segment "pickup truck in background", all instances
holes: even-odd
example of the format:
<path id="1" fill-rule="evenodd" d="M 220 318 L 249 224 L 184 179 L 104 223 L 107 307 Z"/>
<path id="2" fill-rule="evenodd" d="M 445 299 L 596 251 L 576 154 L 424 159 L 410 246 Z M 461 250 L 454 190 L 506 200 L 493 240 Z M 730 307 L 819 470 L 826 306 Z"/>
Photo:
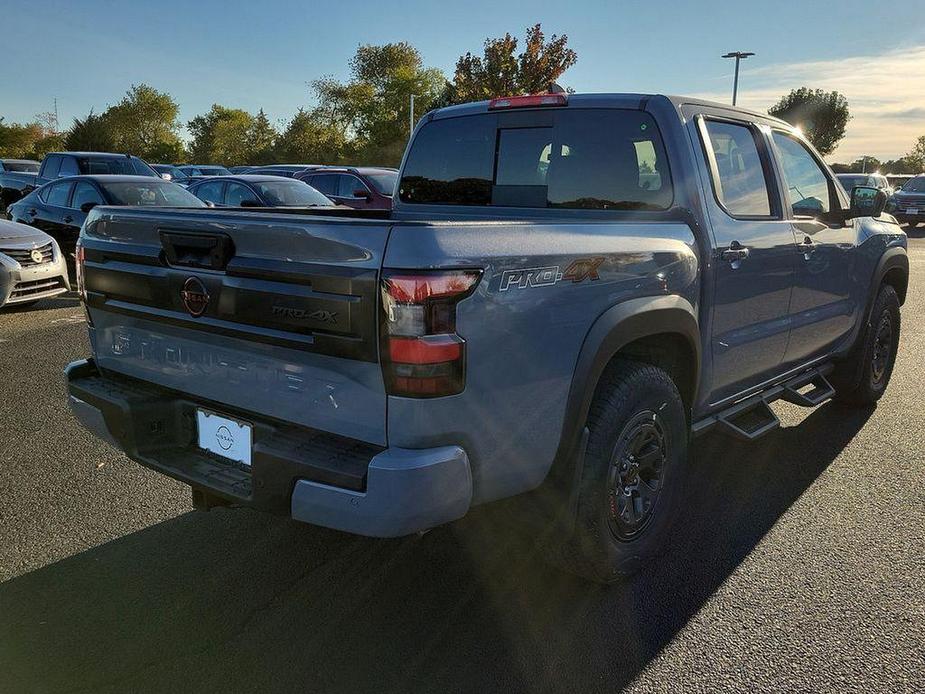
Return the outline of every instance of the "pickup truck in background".
<path id="1" fill-rule="evenodd" d="M 91 152 L 51 152 L 44 157 L 37 172 L 30 170 L 0 170 L 0 212 L 36 188 L 57 178 L 75 175 L 98 174 L 108 174 L 158 176 L 160 175 L 138 157 L 122 154 Z"/>
<path id="2" fill-rule="evenodd" d="M 699 100 L 665 96 L 548 94 L 453 106 L 431 112 L 420 121 L 403 159 L 392 212 L 233 209 L 159 210 L 95 207 L 78 241 L 78 275 L 93 355 L 66 368 L 70 407 L 81 423 L 140 463 L 191 485 L 195 506 L 245 505 L 328 527 L 371 536 L 401 536 L 459 519 L 474 505 L 537 489 L 549 518 L 543 549 L 556 564 L 597 581 L 610 582 L 641 567 L 670 536 L 669 527 L 685 503 L 684 476 L 711 474 L 707 466 L 689 469 L 689 441 L 709 430 L 751 441 L 780 425 L 769 404 L 778 399 L 812 408 L 830 399 L 869 407 L 887 388 L 895 360 L 908 278 L 906 236 L 887 214 L 883 192 L 857 186 L 850 199 L 819 156 L 796 129 L 767 115 Z"/>
<path id="3" fill-rule="evenodd" d="M 14 172 L 37 173 L 40 166 L 40 162 L 34 160 L 18 159 L 0 159 L 0 173 L 5 172 Z"/>

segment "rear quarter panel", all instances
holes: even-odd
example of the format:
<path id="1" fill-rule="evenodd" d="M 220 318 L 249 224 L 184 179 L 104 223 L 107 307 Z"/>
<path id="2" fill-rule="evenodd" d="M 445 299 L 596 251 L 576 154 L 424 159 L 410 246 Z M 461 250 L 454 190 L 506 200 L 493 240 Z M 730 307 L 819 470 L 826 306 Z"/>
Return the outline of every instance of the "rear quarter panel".
<path id="1" fill-rule="evenodd" d="M 394 226 L 386 252 L 385 268 L 463 267 L 485 270 L 476 292 L 458 305 L 457 330 L 466 341 L 467 359 L 466 389 L 460 395 L 426 400 L 390 396 L 388 404 L 389 445 L 412 448 L 448 445 L 463 445 L 472 465 L 475 502 L 484 502 L 525 491 L 540 485 L 551 467 L 561 435 L 568 394 L 580 349 L 594 321 L 607 309 L 626 300 L 644 296 L 679 294 L 697 308 L 699 293 L 697 245 L 690 227 L 680 222 L 505 222 L 468 222 Z M 577 282 L 566 279 L 570 265 L 590 261 L 597 271 Z M 538 268 L 549 269 L 545 272 L 523 272 Z"/>

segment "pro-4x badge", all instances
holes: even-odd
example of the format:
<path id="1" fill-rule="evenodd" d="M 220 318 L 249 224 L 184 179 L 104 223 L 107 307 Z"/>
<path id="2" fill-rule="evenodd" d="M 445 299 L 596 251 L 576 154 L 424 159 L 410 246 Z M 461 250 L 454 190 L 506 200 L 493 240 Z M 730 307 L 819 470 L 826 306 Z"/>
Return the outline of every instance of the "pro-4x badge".
<path id="1" fill-rule="evenodd" d="M 524 289 L 530 287 L 536 287 L 551 286 L 562 280 L 578 283 L 586 280 L 595 281 L 600 279 L 598 271 L 605 258 L 600 257 L 576 259 L 562 272 L 559 265 L 507 270 L 502 272 L 499 288 L 502 292 L 511 289 Z"/>

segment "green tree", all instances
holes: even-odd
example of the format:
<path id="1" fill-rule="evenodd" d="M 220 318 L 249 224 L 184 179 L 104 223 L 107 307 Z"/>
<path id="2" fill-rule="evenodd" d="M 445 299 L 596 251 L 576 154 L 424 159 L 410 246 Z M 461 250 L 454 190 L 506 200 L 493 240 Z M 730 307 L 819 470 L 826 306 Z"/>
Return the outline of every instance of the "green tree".
<path id="1" fill-rule="evenodd" d="M 311 110 L 300 109 L 277 138 L 274 157 L 279 161 L 295 163 L 312 163 L 335 164 L 349 162 L 353 153 L 353 144 L 339 128 L 332 126 L 330 112 L 323 107 L 317 107 Z"/>
<path id="2" fill-rule="evenodd" d="M 162 161 L 172 161 L 180 158 L 183 148 L 179 137 L 178 106 L 170 95 L 159 91 L 145 84 L 132 86 L 120 102 L 106 111 L 103 116 L 111 126 L 114 148 L 119 151 L 133 154 L 153 162 Z"/>
<path id="3" fill-rule="evenodd" d="M 193 137 L 189 145 L 190 158 L 197 163 L 208 163 L 229 165 L 238 164 L 246 161 L 249 153 L 248 134 L 253 124 L 253 117 L 244 110 L 227 108 L 214 103 L 209 112 L 193 119 L 188 123 L 187 128 Z"/>
<path id="4" fill-rule="evenodd" d="M 826 92 L 820 89 L 802 87 L 790 92 L 768 111 L 770 115 L 780 118 L 800 128 L 808 139 L 823 156 L 830 154 L 844 137 L 847 124 L 850 117 L 847 99 L 837 91 Z"/>
<path id="5" fill-rule="evenodd" d="M 11 158 L 25 158 L 31 155 L 36 145 L 43 137 L 42 127 L 36 122 L 25 124 L 13 123 L 7 124 L 0 116 L 0 157 Z"/>
<path id="6" fill-rule="evenodd" d="M 345 83 L 329 77 L 313 81 L 312 86 L 318 105 L 309 111 L 304 111 L 293 121 L 301 130 L 309 122 L 323 143 L 316 151 L 329 152 L 334 156 L 329 161 L 387 164 L 398 164 L 409 136 L 410 98 L 415 95 L 415 112 L 419 115 L 431 109 L 443 91 L 446 80 L 439 70 L 425 67 L 418 51 L 407 42 L 360 46 L 350 63 L 350 78 Z M 291 134 L 282 133 L 281 148 L 285 150 L 291 140 Z"/>
<path id="7" fill-rule="evenodd" d="M 278 134 L 262 109 L 256 114 L 247 133 L 248 153 L 243 163 L 257 165 L 273 163 L 274 159 L 274 146 Z"/>
<path id="8" fill-rule="evenodd" d="M 907 167 L 912 170 L 907 173 L 917 173 L 925 171 L 925 135 L 917 138 L 911 150 L 904 157 Z"/>
<path id="9" fill-rule="evenodd" d="M 73 151 L 96 151 L 105 152 L 112 151 L 115 147 L 111 125 L 105 116 L 101 114 L 95 114 L 92 109 L 84 119 L 74 118 L 73 125 L 64 137 L 64 148 Z"/>
<path id="10" fill-rule="evenodd" d="M 527 29 L 525 49 L 517 56 L 518 40 L 507 33 L 502 38 L 486 39 L 481 57 L 468 52 L 457 60 L 453 83 L 449 85 L 445 99 L 451 103 L 482 100 L 502 96 L 545 92 L 566 70 L 577 62 L 577 53 L 568 47 L 567 35 L 558 36 L 554 35 L 547 40 L 539 23 Z"/>

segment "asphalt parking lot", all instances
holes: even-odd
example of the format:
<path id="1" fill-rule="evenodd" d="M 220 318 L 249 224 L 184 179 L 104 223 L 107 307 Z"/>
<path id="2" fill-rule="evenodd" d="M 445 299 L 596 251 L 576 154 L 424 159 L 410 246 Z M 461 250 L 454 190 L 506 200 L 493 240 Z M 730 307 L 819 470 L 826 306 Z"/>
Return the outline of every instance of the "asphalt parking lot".
<path id="1" fill-rule="evenodd" d="M 0 690 L 14 692 L 251 691 L 255 692 L 556 691 L 885 691 L 925 690 L 925 424 L 922 365 L 925 360 L 925 237 L 910 239 L 911 278 L 898 363 L 887 396 L 874 411 L 843 410 L 829 403 L 814 411 L 777 405 L 784 427 L 751 446 L 712 436 L 697 442 L 688 506 L 668 551 L 650 570 L 619 586 L 603 589 L 551 570 L 537 558 L 528 526 L 519 521 L 529 497 L 478 509 L 460 522 L 415 537 L 386 541 L 354 537 L 236 508 L 193 513 L 187 488 L 130 462 L 77 427 L 66 409 L 61 369 L 88 351 L 82 310 L 74 297 L 45 301 L 29 311 L 0 311 Z"/>

